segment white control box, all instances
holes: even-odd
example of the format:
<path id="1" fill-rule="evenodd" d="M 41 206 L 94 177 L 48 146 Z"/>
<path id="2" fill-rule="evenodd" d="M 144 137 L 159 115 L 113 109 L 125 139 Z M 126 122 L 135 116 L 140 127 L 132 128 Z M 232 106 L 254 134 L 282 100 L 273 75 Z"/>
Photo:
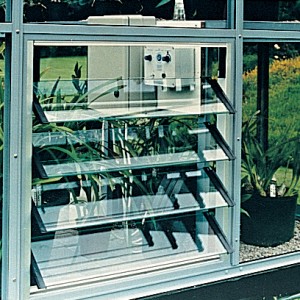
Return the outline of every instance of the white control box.
<path id="1" fill-rule="evenodd" d="M 106 43 L 97 45 L 88 45 L 88 64 L 89 94 L 88 98 L 90 107 L 105 110 L 110 114 L 110 110 L 114 109 L 115 113 L 124 113 L 122 110 L 146 107 L 152 107 L 161 108 L 183 105 L 187 107 L 193 107 L 193 105 L 198 105 L 201 98 L 201 69 L 200 65 L 201 55 L 201 48 L 196 46 L 186 46 L 179 44 L 148 44 L 144 45 L 132 43 L 127 45 L 125 43 L 115 44 Z M 106 25 L 129 26 L 174 26 L 176 25 L 185 26 L 186 22 L 168 22 L 165 24 L 160 24 L 154 17 L 134 16 L 113 16 L 91 17 L 87 20 L 89 24 Z M 189 23 L 187 27 L 192 26 Z"/>
<path id="2" fill-rule="evenodd" d="M 111 109 L 126 108 L 133 106 L 142 106 L 144 98 L 151 97 L 146 94 L 147 88 L 140 83 L 143 76 L 143 53 L 144 51 L 142 46 L 116 45 L 107 43 L 102 45 L 88 46 L 88 68 L 89 90 L 96 91 L 89 94 L 90 107 Z M 97 16 L 88 18 L 88 24 L 125 26 L 156 26 L 156 21 L 154 17 L 137 15 L 117 15 L 115 16 Z M 152 88 L 147 94 L 153 93 Z"/>
<path id="3" fill-rule="evenodd" d="M 150 46 L 144 47 L 144 76 L 145 84 L 164 87 L 173 88 L 180 91 L 182 87 L 191 86 L 195 86 L 195 50 L 192 48 L 177 48 L 157 45 L 159 46 L 148 47 Z"/>

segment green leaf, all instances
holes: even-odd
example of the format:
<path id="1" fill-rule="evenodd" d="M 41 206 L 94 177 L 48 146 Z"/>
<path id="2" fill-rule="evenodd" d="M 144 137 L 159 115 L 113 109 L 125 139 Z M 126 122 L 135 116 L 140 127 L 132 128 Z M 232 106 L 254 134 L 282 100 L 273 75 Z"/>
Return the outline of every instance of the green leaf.
<path id="1" fill-rule="evenodd" d="M 250 217 L 249 213 L 245 210 L 241 208 L 241 213 L 242 213 L 249 217 L 250 219 Z"/>
<path id="2" fill-rule="evenodd" d="M 32 182 L 32 185 L 43 184 L 48 184 L 56 182 L 62 179 L 62 177 L 53 177 L 55 178 L 42 179 L 38 178 L 34 178 Z"/>
<path id="3" fill-rule="evenodd" d="M 172 1 L 173 0 L 163 0 L 155 6 L 157 7 L 156 8 L 160 7 Z"/>

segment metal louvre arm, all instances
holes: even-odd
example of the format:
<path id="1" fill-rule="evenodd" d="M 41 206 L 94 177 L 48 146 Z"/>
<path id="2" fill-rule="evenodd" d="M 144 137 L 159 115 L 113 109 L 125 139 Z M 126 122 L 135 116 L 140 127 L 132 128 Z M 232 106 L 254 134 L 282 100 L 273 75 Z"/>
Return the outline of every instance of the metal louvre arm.
<path id="1" fill-rule="evenodd" d="M 169 241 L 172 248 L 173 249 L 177 249 L 178 247 L 178 245 L 176 239 L 173 234 L 171 229 L 169 227 L 168 221 L 162 221 L 160 222 L 159 223 L 159 227 L 164 233 Z"/>
<path id="2" fill-rule="evenodd" d="M 153 247 L 154 245 L 153 239 L 149 231 L 149 229 L 146 221 L 145 224 L 138 225 L 139 231 L 140 229 L 143 234 L 149 246 L 149 247 Z"/>
<path id="3" fill-rule="evenodd" d="M 225 187 L 217 175 L 211 167 L 203 167 L 204 170 L 212 182 L 217 190 L 218 190 L 224 199 L 228 204 L 231 207 L 235 205 L 234 201 L 231 198 Z"/>
<path id="4" fill-rule="evenodd" d="M 235 156 L 233 152 L 230 148 L 225 140 L 217 128 L 215 124 L 212 124 L 208 122 L 206 122 L 204 123 L 207 128 L 208 129 L 215 140 L 225 153 L 228 157 L 230 161 L 231 160 L 235 159 Z"/>
<path id="5" fill-rule="evenodd" d="M 35 258 L 32 252 L 31 253 L 31 272 L 34 280 L 36 284 L 39 289 L 45 289 L 46 287 L 45 283 L 42 276 L 39 268 Z"/>
<path id="6" fill-rule="evenodd" d="M 35 95 L 34 94 L 33 103 L 33 107 L 32 107 L 34 115 L 35 115 L 39 122 L 39 123 L 44 124 L 49 124 L 49 122 L 39 102 Z"/>
<path id="7" fill-rule="evenodd" d="M 236 111 L 232 104 L 220 86 L 217 80 L 207 77 L 203 78 L 208 82 L 215 93 L 220 100 L 225 106 L 228 110 L 230 114 L 232 114 L 236 113 Z"/>
<path id="8" fill-rule="evenodd" d="M 32 214 L 35 219 L 36 222 L 41 233 L 46 233 L 47 231 L 47 230 L 42 219 L 34 202 L 33 200 L 32 203 Z"/>
<path id="9" fill-rule="evenodd" d="M 36 171 L 39 178 L 43 179 L 47 179 L 49 178 L 44 168 L 42 163 L 41 162 L 40 158 L 34 147 L 33 146 L 32 155 L 32 160 L 33 170 L 35 170 Z"/>
<path id="10" fill-rule="evenodd" d="M 209 212 L 204 212 L 203 214 L 206 218 L 210 226 L 222 244 L 226 250 L 229 254 L 233 253 L 234 250 L 228 241 L 223 231 L 215 219 L 213 215 Z"/>

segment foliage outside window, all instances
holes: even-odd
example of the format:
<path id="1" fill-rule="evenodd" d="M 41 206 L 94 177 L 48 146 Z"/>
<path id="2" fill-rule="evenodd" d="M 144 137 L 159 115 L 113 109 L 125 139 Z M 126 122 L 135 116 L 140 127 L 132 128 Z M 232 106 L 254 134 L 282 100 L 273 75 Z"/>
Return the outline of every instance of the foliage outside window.
<path id="1" fill-rule="evenodd" d="M 289 202 L 285 202 L 288 196 L 298 195 L 298 208 L 300 204 L 300 180 L 299 156 L 300 120 L 299 116 L 300 102 L 299 94 L 300 84 L 300 73 L 299 44 L 295 43 L 269 43 L 266 56 L 268 55 L 267 63 L 269 63 L 268 74 L 268 115 L 262 116 L 267 119 L 268 133 L 268 146 L 265 150 L 257 136 L 257 120 L 262 114 L 258 109 L 258 67 L 258 54 L 258 44 L 245 44 L 244 51 L 243 100 L 243 111 L 242 192 L 242 240 L 244 240 L 243 235 L 244 226 L 250 222 L 253 211 L 248 202 L 254 194 L 259 194 L 263 197 L 270 197 L 270 211 L 274 208 L 273 204 L 277 201 L 282 207 L 281 212 L 285 209 L 290 210 L 294 219 L 295 210 Z M 241 260 L 244 261 L 276 255 L 300 250 L 299 238 L 300 230 L 298 219 L 294 228 L 284 233 L 282 245 L 267 248 L 252 246 L 241 242 Z M 268 218 L 273 219 L 280 218 L 274 210 L 269 217 L 267 211 L 264 216 L 265 222 L 269 224 Z M 264 201 L 262 197 L 257 203 L 257 212 Z M 249 241 L 247 236 L 246 243 L 260 243 L 254 240 Z M 268 236 L 276 235 L 273 230 L 273 234 L 269 232 Z M 256 255 L 245 255 L 251 252 Z M 261 224 L 260 228 L 268 228 Z M 272 243 L 266 240 L 262 243 Z"/>

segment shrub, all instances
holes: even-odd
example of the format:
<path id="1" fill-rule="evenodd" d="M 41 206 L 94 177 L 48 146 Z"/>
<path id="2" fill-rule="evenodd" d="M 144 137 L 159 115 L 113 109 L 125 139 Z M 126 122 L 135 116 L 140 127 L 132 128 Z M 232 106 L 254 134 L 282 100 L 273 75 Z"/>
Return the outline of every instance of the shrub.
<path id="1" fill-rule="evenodd" d="M 290 133 L 290 137 L 295 136 L 300 130 L 300 117 L 299 113 L 300 109 L 300 57 L 299 57 L 282 60 L 275 60 L 270 64 L 269 73 L 269 119 L 272 123 L 269 129 L 269 138 L 270 142 L 277 140 L 283 132 L 287 132 L 288 128 L 295 127 L 294 131 Z M 244 120 L 255 113 L 257 109 L 257 67 L 249 72 L 245 72 L 243 76 L 244 91 L 243 98 L 243 118 Z"/>

